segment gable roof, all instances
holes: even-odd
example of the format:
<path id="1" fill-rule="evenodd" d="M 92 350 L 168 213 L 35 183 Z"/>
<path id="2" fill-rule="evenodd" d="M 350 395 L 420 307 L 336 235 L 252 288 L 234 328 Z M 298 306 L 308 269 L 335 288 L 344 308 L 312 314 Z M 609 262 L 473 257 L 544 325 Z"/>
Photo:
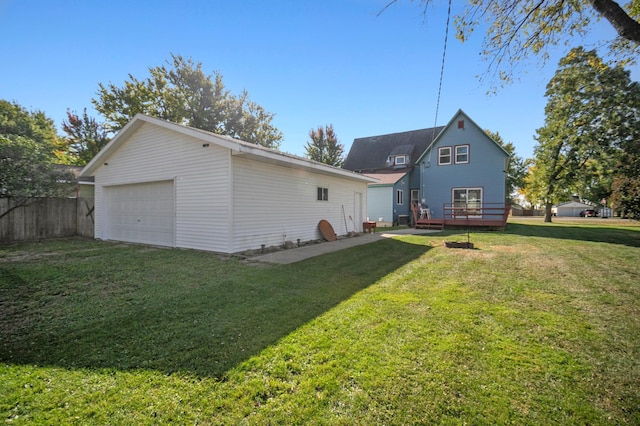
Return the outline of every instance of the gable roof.
<path id="1" fill-rule="evenodd" d="M 464 116 L 465 120 L 469 122 L 474 126 L 482 131 L 482 132 L 490 142 L 494 144 L 505 156 L 505 157 L 509 157 L 510 155 L 504 148 L 491 137 L 479 126 L 460 108 L 453 116 L 444 128 L 448 128 L 453 125 L 454 121 L 458 119 L 462 115 Z M 445 132 L 440 132 L 438 135 L 430 144 L 421 154 L 419 159 L 417 159 L 417 162 L 421 161 L 432 147 L 436 145 L 441 135 Z"/>
<path id="2" fill-rule="evenodd" d="M 393 169 L 387 162 L 388 156 L 399 155 L 409 155 L 409 161 L 402 169 L 411 166 L 416 163 L 420 156 L 444 128 L 444 125 L 439 127 L 422 129 L 404 132 L 359 138 L 355 139 L 342 168 L 355 171 L 376 171 L 386 169 Z"/>
<path id="3" fill-rule="evenodd" d="M 364 175 L 374 178 L 378 180 L 378 182 L 368 185 L 381 186 L 392 186 L 396 183 L 408 173 L 404 170 L 403 172 L 371 173 L 367 173 Z"/>
<path id="4" fill-rule="evenodd" d="M 284 167 L 310 170 L 322 174 L 338 176 L 349 179 L 373 183 L 378 180 L 354 172 L 331 166 L 305 158 L 277 151 L 226 136 L 178 124 L 141 114 L 136 115 L 81 171 L 81 176 L 92 176 L 101 164 L 114 152 L 137 130 L 145 124 L 149 124 L 173 131 L 199 140 L 204 143 L 217 145 L 231 150 L 233 156 L 243 156 L 257 161 L 279 165 Z"/>

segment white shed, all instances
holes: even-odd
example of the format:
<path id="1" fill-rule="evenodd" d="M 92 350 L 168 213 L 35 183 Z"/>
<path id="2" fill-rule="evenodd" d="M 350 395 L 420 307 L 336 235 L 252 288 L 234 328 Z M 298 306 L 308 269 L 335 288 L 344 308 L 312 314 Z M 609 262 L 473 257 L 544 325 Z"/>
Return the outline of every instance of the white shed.
<path id="1" fill-rule="evenodd" d="M 593 209 L 593 206 L 588 205 L 580 202 L 571 201 L 569 202 L 565 202 L 554 206 L 555 215 L 561 217 L 578 217 L 581 211 L 588 209 Z"/>
<path id="2" fill-rule="evenodd" d="M 286 241 L 306 241 L 321 238 L 317 225 L 321 219 L 329 220 L 338 236 L 353 231 L 362 231 L 362 223 L 367 215 L 367 184 L 376 180 L 359 174 L 219 135 L 138 114 L 83 169 L 82 176 L 95 176 L 95 237 L 99 239 L 135 242 L 174 247 L 180 247 L 230 253 L 282 244 Z"/>

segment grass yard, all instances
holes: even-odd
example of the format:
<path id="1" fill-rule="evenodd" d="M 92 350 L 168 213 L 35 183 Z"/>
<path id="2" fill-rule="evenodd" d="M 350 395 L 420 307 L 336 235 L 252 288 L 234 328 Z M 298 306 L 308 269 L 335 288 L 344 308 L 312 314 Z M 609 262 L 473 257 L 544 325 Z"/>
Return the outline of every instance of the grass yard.
<path id="1" fill-rule="evenodd" d="M 76 239 L 0 246 L 0 417 L 7 424 L 321 424 L 333 425 L 412 424 L 640 424 L 640 226 L 636 223 L 599 220 L 561 221 L 546 225 L 539 219 L 512 221 L 504 232 L 471 232 L 474 250 L 444 248 L 443 240 L 466 241 L 466 233 L 443 232 L 421 236 L 401 236 L 287 265 L 265 265 L 198 251 L 158 248 Z"/>

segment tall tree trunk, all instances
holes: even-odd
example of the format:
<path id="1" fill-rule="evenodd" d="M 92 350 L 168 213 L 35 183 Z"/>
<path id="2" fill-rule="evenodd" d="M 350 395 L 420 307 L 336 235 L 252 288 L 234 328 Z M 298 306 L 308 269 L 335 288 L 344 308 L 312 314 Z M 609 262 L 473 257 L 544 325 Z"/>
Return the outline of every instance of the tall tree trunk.
<path id="1" fill-rule="evenodd" d="M 545 205 L 545 213 L 544 222 L 547 223 L 551 223 L 552 221 L 552 203 L 550 202 L 546 202 Z"/>

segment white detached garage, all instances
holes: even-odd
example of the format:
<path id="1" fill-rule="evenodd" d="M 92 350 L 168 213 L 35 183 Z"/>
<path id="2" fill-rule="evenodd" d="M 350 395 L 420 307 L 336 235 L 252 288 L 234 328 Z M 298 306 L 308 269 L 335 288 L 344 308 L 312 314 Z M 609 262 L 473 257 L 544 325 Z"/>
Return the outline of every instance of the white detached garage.
<path id="1" fill-rule="evenodd" d="M 338 235 L 362 230 L 362 223 L 367 215 L 367 184 L 376 180 L 353 172 L 329 166 L 303 158 L 285 154 L 242 141 L 138 114 L 92 160 L 82 171 L 82 176 L 95 176 L 95 237 L 100 239 L 199 249 L 228 253 L 282 244 L 286 241 L 306 241 L 321 238 L 316 224 L 322 219 L 329 220 Z"/>

